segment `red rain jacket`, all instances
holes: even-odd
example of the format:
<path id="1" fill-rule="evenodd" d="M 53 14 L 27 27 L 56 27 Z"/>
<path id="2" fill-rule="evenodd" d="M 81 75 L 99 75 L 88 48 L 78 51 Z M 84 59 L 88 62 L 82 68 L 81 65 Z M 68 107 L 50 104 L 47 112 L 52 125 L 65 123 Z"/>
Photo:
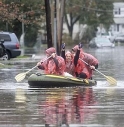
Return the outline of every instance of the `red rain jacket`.
<path id="1" fill-rule="evenodd" d="M 91 78 L 93 73 L 93 70 L 86 64 L 82 61 L 80 60 L 78 60 L 78 63 L 76 68 L 75 69 L 75 73 L 76 71 L 79 75 L 82 71 L 83 72 L 87 75 L 87 78 Z M 83 52 L 82 48 L 81 50 L 80 48 L 80 53 L 79 58 L 80 58 L 90 65 L 93 66 L 94 66 L 98 65 L 98 61 L 95 57 L 90 54 Z M 73 51 L 75 51 L 75 53 L 78 49 L 78 45 L 76 45 L 73 49 L 72 47 Z"/>
<path id="2" fill-rule="evenodd" d="M 49 74 L 62 75 L 64 74 L 65 67 L 65 63 L 64 59 L 60 56 L 56 55 L 55 58 L 50 58 L 46 61 L 40 64 L 42 65 L 38 66 L 39 69 L 41 69 L 45 70 L 45 74 Z M 46 50 L 46 52 L 47 54 L 52 55 L 52 53 L 56 53 L 55 48 L 52 47 Z"/>

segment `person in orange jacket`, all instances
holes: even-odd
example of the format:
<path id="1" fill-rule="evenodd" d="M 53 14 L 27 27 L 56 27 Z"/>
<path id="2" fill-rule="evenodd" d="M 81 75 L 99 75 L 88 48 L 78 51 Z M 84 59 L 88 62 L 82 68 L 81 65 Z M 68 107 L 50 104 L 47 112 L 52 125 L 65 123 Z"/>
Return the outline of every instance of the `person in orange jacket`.
<path id="1" fill-rule="evenodd" d="M 45 71 L 43 72 L 46 74 L 64 75 L 65 66 L 65 62 L 63 58 L 62 57 L 57 55 L 56 52 L 55 48 L 53 47 L 50 48 L 49 47 L 46 51 L 46 53 L 47 57 L 51 57 L 49 59 L 43 62 L 42 63 L 42 59 L 41 61 L 37 63 L 38 68 Z"/>
<path id="2" fill-rule="evenodd" d="M 74 46 L 72 49 L 72 53 L 75 54 L 75 60 L 74 62 L 76 67 L 75 70 L 76 77 L 91 79 L 92 79 L 93 71 L 93 70 L 98 68 L 98 61 L 95 57 L 90 54 L 86 53 L 82 50 L 82 45 L 80 42 L 79 45 Z"/>

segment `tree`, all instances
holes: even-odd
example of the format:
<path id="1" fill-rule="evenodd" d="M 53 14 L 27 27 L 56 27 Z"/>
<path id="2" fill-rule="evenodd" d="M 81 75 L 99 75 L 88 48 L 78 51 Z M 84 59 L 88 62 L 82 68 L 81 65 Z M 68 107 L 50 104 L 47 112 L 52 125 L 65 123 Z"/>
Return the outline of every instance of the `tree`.
<path id="1" fill-rule="evenodd" d="M 35 30 L 36 33 L 38 33 L 39 28 L 40 30 L 40 25 L 41 23 L 44 19 L 44 11 L 45 9 L 44 4 L 44 0 L 25 0 L 4 0 L 4 1 L 0 3 L 0 24 L 2 24 L 2 23 L 7 26 L 6 29 L 8 31 L 15 32 L 16 36 L 17 35 L 19 39 L 22 33 L 22 23 L 24 23 L 25 28 L 25 32 L 28 31 L 28 35 L 29 34 L 33 32 L 29 30 Z M 0 26 L 1 31 L 2 29 L 5 30 L 5 26 L 4 29 Z M 33 43 L 36 43 L 36 38 L 34 42 L 33 40 Z M 31 26 L 35 28 L 32 29 L 30 28 Z M 31 39 L 34 36 L 30 36 Z M 29 43 L 31 42 L 32 43 L 30 40 Z"/>
<path id="2" fill-rule="evenodd" d="M 102 1 L 102 2 L 98 0 L 96 0 L 96 4 L 98 9 L 97 8 L 96 13 L 98 16 L 99 23 L 103 24 L 106 29 L 108 30 L 110 26 L 114 21 L 113 20 L 113 2 L 108 0 L 109 1 Z"/>
<path id="3" fill-rule="evenodd" d="M 105 25 L 107 29 L 108 27 L 109 29 L 109 26 L 112 22 L 113 24 L 113 2 L 111 1 L 92 0 L 67 0 L 66 3 L 65 17 L 65 21 L 67 25 L 69 32 L 69 34 L 72 38 L 74 24 L 77 23 L 78 20 L 80 24 L 86 24 L 90 26 L 94 26 L 94 30 L 95 30 L 97 26 L 101 23 Z M 109 7 L 109 11 L 108 9 Z"/>

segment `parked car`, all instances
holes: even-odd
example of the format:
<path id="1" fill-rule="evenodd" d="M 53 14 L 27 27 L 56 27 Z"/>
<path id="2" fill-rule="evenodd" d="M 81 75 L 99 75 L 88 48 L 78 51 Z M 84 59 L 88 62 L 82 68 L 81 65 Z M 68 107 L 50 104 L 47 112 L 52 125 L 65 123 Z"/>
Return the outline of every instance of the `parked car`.
<path id="1" fill-rule="evenodd" d="M 108 38 L 104 37 L 96 37 L 92 39 L 89 44 L 89 47 L 94 48 L 98 48 L 109 47 L 113 47 L 111 48 L 115 47 L 115 44 L 111 42 Z"/>
<path id="2" fill-rule="evenodd" d="M 96 35 L 99 37 L 105 37 L 109 39 L 113 44 L 115 40 L 115 36 L 110 32 L 103 32 L 105 33 L 100 33 Z"/>
<path id="3" fill-rule="evenodd" d="M 4 41 L 4 43 L 3 43 L 6 49 L 6 55 L 3 56 L 3 59 L 7 59 L 8 60 L 12 58 L 14 58 L 18 56 L 20 56 L 21 52 L 20 48 L 19 50 L 20 46 L 19 41 L 16 35 L 14 34 L 16 33 L 6 32 L 0 32 L 0 40 L 3 39 Z"/>
<path id="4" fill-rule="evenodd" d="M 124 34 L 119 34 L 115 37 L 115 41 L 118 42 L 124 42 Z"/>

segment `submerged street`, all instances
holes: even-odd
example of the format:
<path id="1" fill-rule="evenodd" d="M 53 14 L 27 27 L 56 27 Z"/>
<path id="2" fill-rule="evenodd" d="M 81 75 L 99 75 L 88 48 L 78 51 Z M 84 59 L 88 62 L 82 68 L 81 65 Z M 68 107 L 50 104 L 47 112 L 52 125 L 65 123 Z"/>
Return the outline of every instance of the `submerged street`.
<path id="1" fill-rule="evenodd" d="M 104 74 L 112 77 L 117 80 L 117 85 L 115 86 L 108 84 L 106 78 L 95 71 L 93 77 L 97 82 L 97 86 L 89 87 L 79 87 L 57 88 L 46 88 L 36 89 L 38 88 L 33 89 L 29 87 L 28 82 L 28 77 L 33 73 L 39 72 L 38 68 L 33 70 L 28 74 L 27 74 L 25 78 L 22 82 L 18 83 L 16 81 L 14 78 L 17 74 L 28 71 L 29 69 L 33 68 L 40 59 L 38 58 L 34 59 L 30 58 L 24 59 L 13 59 L 9 61 L 0 61 L 5 64 L 5 67 L 1 67 L 0 70 L 1 75 L 0 80 L 0 125 L 3 127 L 34 127 L 59 127 L 63 126 L 72 127 L 120 127 L 124 126 L 124 121 L 123 123 L 124 115 L 124 85 L 124 78 L 123 69 L 124 57 L 123 59 L 124 46 L 118 45 L 114 48 L 100 49 L 94 49 L 84 48 L 84 52 L 85 51 L 95 56 L 99 61 L 99 65 L 98 70 Z"/>

